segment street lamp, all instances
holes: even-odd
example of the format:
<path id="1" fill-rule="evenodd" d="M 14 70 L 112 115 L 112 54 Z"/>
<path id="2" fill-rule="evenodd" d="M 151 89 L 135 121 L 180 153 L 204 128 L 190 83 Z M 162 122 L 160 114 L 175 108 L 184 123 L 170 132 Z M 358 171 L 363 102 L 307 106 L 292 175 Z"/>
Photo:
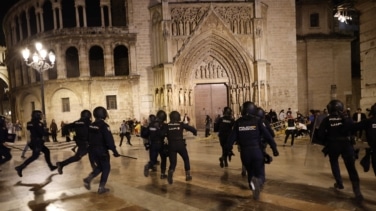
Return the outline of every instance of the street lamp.
<path id="1" fill-rule="evenodd" d="M 23 50 L 22 51 L 22 55 L 24 59 L 27 66 L 31 67 L 37 71 L 39 73 L 40 77 L 41 95 L 41 99 L 43 116 L 43 121 L 46 126 L 46 120 L 45 104 L 44 97 L 44 83 L 43 72 L 54 67 L 55 59 L 55 54 L 51 51 L 47 54 L 47 50 L 43 49 L 43 45 L 38 42 L 34 45 L 36 50 L 33 54 L 30 62 L 29 63 L 30 51 L 27 47 Z M 48 54 L 48 60 L 47 62 L 46 58 Z"/>

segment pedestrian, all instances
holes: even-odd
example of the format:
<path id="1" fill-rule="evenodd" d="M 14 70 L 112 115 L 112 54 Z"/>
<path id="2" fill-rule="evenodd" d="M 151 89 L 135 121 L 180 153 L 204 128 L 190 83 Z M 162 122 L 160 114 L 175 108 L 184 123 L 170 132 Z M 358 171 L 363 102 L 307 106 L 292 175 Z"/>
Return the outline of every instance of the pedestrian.
<path id="1" fill-rule="evenodd" d="M 230 134 L 235 121 L 233 116 L 232 115 L 232 109 L 229 107 L 224 107 L 223 112 L 223 116 L 219 118 L 216 127 L 218 127 L 214 130 L 217 130 L 220 144 L 222 151 L 221 155 L 219 158 L 219 163 L 221 168 L 229 166 L 228 165 L 228 156 L 225 148 L 228 137 Z"/>
<path id="2" fill-rule="evenodd" d="M 57 124 L 56 124 L 54 119 L 52 119 L 50 126 L 50 131 L 53 142 L 58 142 L 57 139 L 57 133 L 58 129 Z"/>
<path id="3" fill-rule="evenodd" d="M 5 163 L 10 160 L 11 160 L 12 156 L 10 152 L 12 150 L 7 146 L 6 142 L 8 141 L 8 130 L 6 124 L 6 120 L 5 116 L 0 116 L 0 165 L 4 164 Z"/>
<path id="4" fill-rule="evenodd" d="M 180 113 L 176 111 L 172 111 L 169 115 L 170 121 L 164 129 L 165 130 L 164 134 L 167 136 L 168 144 L 169 160 L 170 164 L 167 177 L 169 185 L 173 183 L 173 176 L 177 163 L 177 153 L 181 156 L 184 162 L 184 167 L 186 175 L 186 181 L 192 180 L 192 177 L 190 173 L 190 165 L 188 152 L 186 146 L 186 141 L 183 136 L 184 129 L 191 132 L 195 136 L 197 136 L 197 130 L 193 127 L 181 122 L 181 118 Z"/>
<path id="5" fill-rule="evenodd" d="M 156 115 L 149 115 L 149 123 L 146 127 L 142 127 L 141 132 L 141 137 L 148 140 L 148 144 L 149 156 L 150 160 L 144 167 L 144 176 L 148 178 L 149 170 L 153 168 L 157 163 L 158 154 L 161 158 L 160 168 L 161 166 L 161 174 L 160 178 L 163 179 L 167 178 L 166 171 L 166 165 L 167 155 L 165 151 L 165 144 L 164 139 L 165 137 L 163 133 L 165 125 L 164 121 L 165 122 L 167 118 L 167 114 L 163 110 L 159 110 Z"/>
<path id="6" fill-rule="evenodd" d="M 340 169 L 338 159 L 340 155 L 343 159 L 351 181 L 354 194 L 357 201 L 360 202 L 364 199 L 360 191 L 360 182 L 359 178 L 358 173 L 355 166 L 355 152 L 354 147 L 349 138 L 351 135 L 351 131 L 354 124 L 350 116 L 344 111 L 344 107 L 342 102 L 338 100 L 331 100 L 327 106 L 327 109 L 329 113 L 328 117 L 324 118 L 320 125 L 319 129 L 318 134 L 319 139 L 321 139 L 325 146 L 323 150 L 324 154 L 329 156 L 330 163 L 333 176 L 335 180 L 334 188 L 339 189 L 344 189 L 342 178 L 340 173 Z"/>
<path id="7" fill-rule="evenodd" d="M 50 151 L 44 144 L 44 137 L 48 136 L 49 135 L 43 122 L 41 121 L 43 117 L 43 113 L 42 112 L 38 110 L 33 110 L 35 111 L 32 111 L 31 119 L 32 120 L 27 123 L 27 128 L 30 132 L 30 141 L 29 145 L 32 151 L 32 153 L 31 157 L 27 158 L 22 164 L 16 167 L 15 168 L 19 177 L 22 177 L 22 172 L 24 168 L 25 168 L 39 157 L 41 152 L 45 153 L 44 154 L 45 160 L 49 167 L 51 171 L 55 170 L 57 168 L 56 166 L 52 164 L 50 157 Z"/>
<path id="8" fill-rule="evenodd" d="M 286 115 L 287 127 L 285 131 L 285 138 L 283 146 L 285 146 L 288 139 L 291 134 L 291 146 L 292 148 L 294 144 L 294 140 L 296 131 L 295 120 L 292 116 L 292 115 L 291 111 L 287 111 Z"/>
<path id="9" fill-rule="evenodd" d="M 227 142 L 226 147 L 227 152 L 230 152 L 235 141 L 236 141 L 240 149 L 240 155 L 243 167 L 245 166 L 247 173 L 249 186 L 253 193 L 253 198 L 258 201 L 261 188 L 263 185 L 263 171 L 264 159 L 263 150 L 261 146 L 261 137 L 264 137 L 265 141 L 269 144 L 273 152 L 274 157 L 279 155 L 276 144 L 273 138 L 266 127 L 261 119 L 256 116 L 257 108 L 253 102 L 245 101 L 242 106 L 241 117 L 235 121 L 232 131 L 229 137 Z"/>
<path id="10" fill-rule="evenodd" d="M 16 120 L 16 123 L 14 125 L 15 131 L 18 141 L 21 141 L 22 136 L 21 138 L 22 125 L 19 120 Z"/>
<path id="11" fill-rule="evenodd" d="M 122 123 L 122 125 L 121 123 L 119 130 L 120 128 L 120 142 L 119 147 L 121 147 L 123 142 L 124 137 L 127 131 L 127 123 L 124 119 Z"/>
<path id="12" fill-rule="evenodd" d="M 366 114 L 362 112 L 362 109 L 360 108 L 358 108 L 356 113 L 353 114 L 352 118 L 355 123 L 360 122 L 366 119 L 367 119 Z M 363 130 L 359 130 L 353 135 L 355 135 L 354 139 L 355 138 L 359 141 L 361 141 L 362 137 L 362 134 Z"/>
<path id="13" fill-rule="evenodd" d="M 120 155 L 116 149 L 113 136 L 110 129 L 109 125 L 104 121 L 108 116 L 107 110 L 103 107 L 99 106 L 94 109 L 93 113 L 95 121 L 89 125 L 88 142 L 89 146 L 88 149 L 89 155 L 93 160 L 95 167 L 91 173 L 87 177 L 83 179 L 84 187 L 89 190 L 91 189 L 91 181 L 97 176 L 101 173 L 101 176 L 98 190 L 98 194 L 108 193 L 109 189 L 105 187 L 110 173 L 111 168 L 110 161 L 110 156 L 108 150 L 112 150 L 114 157 L 119 157 Z"/>
<path id="14" fill-rule="evenodd" d="M 210 135 L 210 130 L 212 122 L 212 120 L 209 115 L 206 115 L 205 122 L 205 137 L 211 136 Z"/>
<path id="15" fill-rule="evenodd" d="M 74 131 L 75 136 L 73 138 L 76 143 L 76 145 L 78 148 L 74 155 L 67 159 L 63 161 L 59 162 L 56 163 L 57 169 L 59 174 L 63 174 L 63 168 L 71 163 L 79 161 L 84 156 L 88 153 L 88 138 L 89 126 L 91 123 L 92 113 L 88 110 L 83 110 L 80 115 L 80 119 L 70 124 L 65 125 L 71 130 Z M 95 167 L 92 160 L 89 156 L 89 160 L 91 164 L 92 168 L 94 168 Z"/>

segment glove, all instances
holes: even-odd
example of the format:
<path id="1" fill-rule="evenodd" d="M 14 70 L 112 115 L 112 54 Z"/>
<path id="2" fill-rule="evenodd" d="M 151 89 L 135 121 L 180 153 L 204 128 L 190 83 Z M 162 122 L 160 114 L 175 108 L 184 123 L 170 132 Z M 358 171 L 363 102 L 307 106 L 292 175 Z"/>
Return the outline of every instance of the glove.
<path id="1" fill-rule="evenodd" d="M 146 143 L 148 144 L 144 144 L 145 148 L 145 150 L 149 150 L 150 146 L 150 144 Z"/>
<path id="2" fill-rule="evenodd" d="M 279 157 L 279 153 L 277 149 L 275 147 L 273 150 L 272 148 L 273 154 L 273 156 L 277 157 L 278 155 Z"/>
<path id="3" fill-rule="evenodd" d="M 114 157 L 120 157 L 120 155 L 116 150 L 113 154 Z"/>
<path id="4" fill-rule="evenodd" d="M 234 151 L 229 151 L 228 154 L 228 159 L 231 163 L 231 159 L 233 155 L 234 156 L 236 155 L 232 152 Z"/>

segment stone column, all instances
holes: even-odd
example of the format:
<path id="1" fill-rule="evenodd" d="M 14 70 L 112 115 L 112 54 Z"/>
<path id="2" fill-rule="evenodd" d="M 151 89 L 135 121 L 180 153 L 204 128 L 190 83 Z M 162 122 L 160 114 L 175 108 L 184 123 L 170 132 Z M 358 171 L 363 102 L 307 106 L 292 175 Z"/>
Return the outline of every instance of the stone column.
<path id="1" fill-rule="evenodd" d="M 56 63 L 57 75 L 57 79 L 63 79 L 67 78 L 67 73 L 66 75 L 67 70 L 66 69 L 65 52 L 62 52 L 61 46 L 58 42 L 56 45 L 55 43 L 55 54 L 57 58 L 56 59 Z"/>
<path id="2" fill-rule="evenodd" d="M 27 25 L 27 29 L 28 37 L 31 36 L 30 20 L 30 16 L 29 11 L 26 11 L 26 15 Z"/>
<path id="3" fill-rule="evenodd" d="M 100 6 L 101 16 L 101 26 L 104 27 L 105 26 L 104 15 L 104 10 L 103 12 L 104 8 L 103 6 Z"/>
<path id="4" fill-rule="evenodd" d="M 21 16 L 16 17 L 18 18 L 18 22 L 19 34 L 20 40 L 23 40 L 23 34 L 22 25 L 22 21 L 20 17 Z"/>
<path id="5" fill-rule="evenodd" d="M 76 27 L 80 27 L 80 23 L 79 14 L 78 6 L 75 6 L 75 10 L 76 20 Z"/>
<path id="6" fill-rule="evenodd" d="M 113 55 L 112 46 L 107 40 L 104 45 L 104 60 L 105 76 L 114 76 L 114 66 Z"/>
<path id="7" fill-rule="evenodd" d="M 80 40 L 79 45 L 79 60 L 80 76 L 85 77 L 86 77 L 90 76 L 89 67 L 89 63 L 88 52 L 87 47 L 84 41 L 82 40 Z"/>

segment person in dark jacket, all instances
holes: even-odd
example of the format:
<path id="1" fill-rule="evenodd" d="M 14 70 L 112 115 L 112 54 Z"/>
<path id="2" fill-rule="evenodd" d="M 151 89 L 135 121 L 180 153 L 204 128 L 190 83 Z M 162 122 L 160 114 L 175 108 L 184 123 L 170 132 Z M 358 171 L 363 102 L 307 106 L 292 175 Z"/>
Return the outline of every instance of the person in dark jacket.
<path id="1" fill-rule="evenodd" d="M 87 177 L 83 179 L 84 187 L 89 190 L 91 189 L 91 183 L 92 179 L 99 175 L 101 172 L 101 176 L 98 190 L 98 194 L 108 193 L 109 189 L 105 187 L 111 169 L 110 160 L 110 156 L 108 150 L 112 150 L 114 157 L 119 157 L 120 155 L 117 150 L 114 141 L 114 139 L 109 126 L 104 120 L 108 117 L 107 110 L 103 107 L 99 106 L 94 109 L 93 113 L 95 120 L 89 127 L 88 143 L 89 145 L 88 151 L 95 165 L 95 167 L 91 173 Z"/>
<path id="2" fill-rule="evenodd" d="M 19 177 L 22 177 L 22 173 L 23 169 L 27 167 L 31 162 L 35 161 L 39 157 L 41 152 L 43 152 L 45 157 L 45 160 L 49 167 L 51 171 L 55 170 L 57 168 L 56 166 L 52 164 L 50 157 L 50 151 L 44 144 L 44 137 L 48 136 L 49 134 L 47 131 L 46 127 L 41 120 L 42 120 L 43 114 L 42 112 L 38 110 L 34 110 L 32 113 L 32 119 L 27 124 L 27 128 L 30 132 L 30 141 L 29 145 L 32 151 L 32 156 L 27 159 L 20 165 L 16 167 L 15 168 Z"/>
<path id="3" fill-rule="evenodd" d="M 6 143 L 8 139 L 8 130 L 6 126 L 6 119 L 4 116 L 0 116 L 0 165 L 1 165 L 10 160 L 11 160 L 12 156 L 10 152 L 11 150 L 6 145 Z"/>
<path id="4" fill-rule="evenodd" d="M 355 152 L 353 144 L 350 138 L 354 124 L 352 120 L 344 110 L 344 107 L 342 102 L 338 100 L 331 100 L 327 106 L 327 109 L 330 115 L 324 119 L 320 125 L 319 129 L 318 134 L 319 139 L 323 142 L 325 146 L 323 150 L 324 154 L 329 156 L 330 163 L 333 176 L 335 180 L 334 188 L 339 189 L 344 189 L 342 178 L 340 173 L 340 169 L 338 159 L 340 155 L 342 156 L 352 184 L 353 191 L 358 202 L 362 202 L 363 197 L 360 191 L 360 182 L 359 178 L 358 173 L 355 166 Z"/>
<path id="5" fill-rule="evenodd" d="M 167 115 L 163 110 L 159 110 L 156 115 L 149 115 L 149 123 L 147 127 L 141 127 L 141 137 L 148 140 L 146 148 L 148 148 L 150 161 L 144 166 L 144 176 L 148 178 L 149 170 L 153 168 L 157 163 L 158 153 L 161 158 L 160 168 L 161 166 L 161 174 L 160 178 L 163 179 L 167 178 L 166 171 L 166 165 L 167 155 L 164 149 L 165 145 L 164 140 L 165 137 L 163 133 L 164 129 L 162 128 L 165 126 L 164 122 L 166 121 Z"/>
<path id="6" fill-rule="evenodd" d="M 248 177 L 248 182 L 249 186 L 253 193 L 253 198 L 258 201 L 261 188 L 263 185 L 263 172 L 264 158 L 263 151 L 261 143 L 261 137 L 264 137 L 265 141 L 269 144 L 273 152 L 274 157 L 279 155 L 276 144 L 273 138 L 266 127 L 262 120 L 256 116 L 257 108 L 253 102 L 248 101 L 243 103 L 241 114 L 243 116 L 236 120 L 234 124 L 233 129 L 228 139 L 226 146 L 227 152 L 230 152 L 235 141 L 237 141 L 240 151 L 241 160 L 244 167 L 246 168 Z"/>
<path id="7" fill-rule="evenodd" d="M 223 116 L 218 119 L 215 130 L 218 131 L 218 134 L 220 145 L 222 149 L 222 153 L 220 158 L 219 159 L 220 163 L 219 163 L 221 168 L 229 166 L 228 165 L 228 156 L 225 147 L 228 137 L 230 134 L 235 121 L 233 116 L 232 115 L 232 109 L 229 107 L 225 107 L 223 110 Z"/>
<path id="8" fill-rule="evenodd" d="M 63 161 L 59 162 L 56 163 L 57 168 L 59 174 L 63 174 L 63 167 L 70 164 L 71 163 L 79 161 L 84 156 L 88 153 L 88 136 L 89 126 L 91 123 L 92 113 L 88 110 L 83 110 L 80 115 L 80 119 L 70 124 L 66 125 L 66 127 L 68 127 L 70 131 L 74 131 L 75 136 L 73 137 L 76 144 L 78 148 L 74 155 L 71 157 Z M 93 169 L 95 167 L 92 161 L 89 156 L 89 160 L 92 165 Z"/>
<path id="9" fill-rule="evenodd" d="M 176 111 L 172 111 L 169 115 L 170 121 L 166 126 L 164 130 L 164 134 L 166 135 L 168 142 L 169 160 L 170 164 L 167 177 L 169 185 L 173 183 L 173 174 L 175 170 L 177 163 L 177 153 L 183 158 L 184 163 L 184 167 L 186 174 L 186 181 L 192 180 L 192 177 L 190 173 L 190 165 L 188 153 L 185 140 L 183 137 L 183 133 L 184 129 L 193 133 L 194 136 L 197 136 L 197 130 L 193 127 L 183 123 L 181 120 L 180 113 Z"/>

